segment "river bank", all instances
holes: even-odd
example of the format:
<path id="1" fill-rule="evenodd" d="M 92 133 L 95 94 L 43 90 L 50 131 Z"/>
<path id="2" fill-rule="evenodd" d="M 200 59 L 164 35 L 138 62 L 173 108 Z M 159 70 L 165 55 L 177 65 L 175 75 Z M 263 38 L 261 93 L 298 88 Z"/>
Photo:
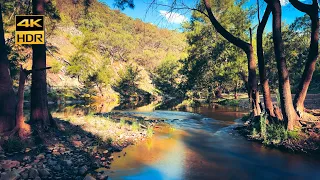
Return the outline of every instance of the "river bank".
<path id="1" fill-rule="evenodd" d="M 0 160 L 1 179 L 83 179 L 108 179 L 107 169 L 109 169 L 114 158 L 121 158 L 121 156 L 116 157 L 112 156 L 114 152 L 121 152 L 124 147 L 141 142 L 153 135 L 153 126 L 163 121 L 156 119 L 149 119 L 119 112 L 113 112 L 102 114 L 93 114 L 85 116 L 76 114 L 71 116 L 63 113 L 52 113 L 58 127 L 38 136 L 32 136 L 22 141 L 12 138 L 5 140 L 0 151 L 1 162 Z M 127 155 L 124 151 L 122 156 Z"/>

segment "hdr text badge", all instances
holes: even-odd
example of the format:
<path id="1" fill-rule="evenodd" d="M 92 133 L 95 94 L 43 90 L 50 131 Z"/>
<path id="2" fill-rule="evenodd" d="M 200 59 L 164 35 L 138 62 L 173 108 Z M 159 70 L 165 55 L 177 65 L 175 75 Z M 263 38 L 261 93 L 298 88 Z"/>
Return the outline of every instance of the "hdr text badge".
<path id="1" fill-rule="evenodd" d="M 44 16 L 42 15 L 17 15 L 16 18 L 15 24 L 16 28 L 15 35 L 15 42 L 17 45 L 20 44 L 45 44 L 44 22 Z"/>

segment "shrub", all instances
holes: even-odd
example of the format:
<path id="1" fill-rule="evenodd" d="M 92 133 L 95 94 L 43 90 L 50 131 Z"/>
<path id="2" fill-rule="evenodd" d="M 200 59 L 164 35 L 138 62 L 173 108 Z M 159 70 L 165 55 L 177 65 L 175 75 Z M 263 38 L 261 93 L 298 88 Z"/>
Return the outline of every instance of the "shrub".
<path id="1" fill-rule="evenodd" d="M 132 125 L 132 130 L 134 131 L 138 131 L 139 129 L 139 124 L 137 122 L 133 122 Z"/>
<path id="2" fill-rule="evenodd" d="M 231 99 L 227 99 L 220 101 L 219 104 L 227 106 L 238 106 L 239 104 L 239 100 Z"/>
<path id="3" fill-rule="evenodd" d="M 267 136 L 264 142 L 266 144 L 278 144 L 283 141 L 287 139 L 288 139 L 288 132 L 284 126 L 279 124 L 272 124 L 268 126 L 267 127 Z"/>
<path id="4" fill-rule="evenodd" d="M 147 132 L 147 137 L 152 137 L 153 135 L 153 128 L 149 126 L 148 125 Z"/>
<path id="5" fill-rule="evenodd" d="M 24 149 L 25 145 L 19 138 L 15 137 L 7 139 L 3 145 L 3 147 L 4 151 L 9 153 L 22 151 Z"/>
<path id="6" fill-rule="evenodd" d="M 261 136 L 264 140 L 265 139 L 267 135 L 266 136 L 267 131 L 266 133 L 267 130 L 267 126 L 266 128 L 267 125 L 266 124 L 267 114 L 260 114 L 260 130 Z"/>
<path id="7" fill-rule="evenodd" d="M 111 145 L 113 141 L 113 139 L 109 137 L 108 139 L 107 137 L 106 143 L 109 145 Z"/>
<path id="8" fill-rule="evenodd" d="M 122 118 L 120 120 L 120 125 L 123 126 L 125 125 L 125 120 L 126 119 Z"/>

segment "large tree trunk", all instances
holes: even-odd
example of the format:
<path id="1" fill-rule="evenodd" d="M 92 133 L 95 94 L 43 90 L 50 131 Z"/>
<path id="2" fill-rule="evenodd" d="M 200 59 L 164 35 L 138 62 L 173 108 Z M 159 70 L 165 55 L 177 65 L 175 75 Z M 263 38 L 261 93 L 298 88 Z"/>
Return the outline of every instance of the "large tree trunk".
<path id="1" fill-rule="evenodd" d="M 31 93 L 31 123 L 42 126 L 42 128 L 48 128 L 51 124 L 48 108 L 47 92 L 46 71 L 46 47 L 44 43 L 39 45 L 32 45 L 33 53 L 32 78 Z M 45 15 L 45 0 L 32 0 L 33 10 L 33 15 Z"/>
<path id="2" fill-rule="evenodd" d="M 290 0 L 291 4 L 299 10 L 309 15 L 311 20 L 311 39 L 308 57 L 302 77 L 300 81 L 296 95 L 294 99 L 294 106 L 301 117 L 304 111 L 304 103 L 310 83 L 311 83 L 312 77 L 315 70 L 316 62 L 318 57 L 319 39 L 319 17 L 318 12 L 319 12 L 317 0 L 313 0 L 313 1 L 312 5 L 303 4 L 297 0 Z"/>
<path id="3" fill-rule="evenodd" d="M 13 90 L 13 86 L 12 81 L 10 74 L 9 67 L 9 63 L 6 50 L 5 47 L 5 39 L 4 35 L 3 22 L 1 10 L 1 3 L 0 5 L 0 133 L 2 133 L 10 131 L 14 129 L 16 124 L 15 121 L 16 101 L 15 94 Z"/>
<path id="4" fill-rule="evenodd" d="M 273 109 L 273 105 L 272 101 L 271 96 L 268 79 L 267 80 L 266 72 L 264 56 L 263 47 L 263 34 L 266 24 L 271 13 L 271 10 L 269 6 L 267 6 L 263 17 L 261 22 L 259 24 L 257 31 L 257 51 L 258 63 L 260 79 L 264 100 L 265 109 L 268 114 L 273 117 L 275 117 L 275 115 Z"/>
<path id="5" fill-rule="evenodd" d="M 284 54 L 284 48 L 281 31 L 281 8 L 280 1 L 278 0 L 265 0 L 268 4 L 272 10 L 273 18 L 273 36 L 275 56 L 277 62 L 277 66 L 279 79 L 279 88 L 281 107 L 282 113 L 288 130 L 293 130 L 295 124 L 298 119 L 297 113 L 295 111 L 292 100 L 291 88 L 290 86 L 289 73 L 287 68 L 286 61 Z"/>
<path id="6" fill-rule="evenodd" d="M 223 27 L 222 26 L 217 20 L 213 14 L 209 0 L 204 0 L 205 7 L 208 14 L 208 18 L 209 18 L 212 24 L 218 33 L 222 35 L 228 41 L 241 49 L 246 53 L 248 61 L 248 69 L 249 73 L 248 82 L 248 91 L 249 99 L 253 112 L 255 116 L 259 115 L 261 112 L 259 104 L 259 94 L 257 90 L 256 71 L 256 63 L 254 57 L 254 55 L 252 45 L 234 36 Z"/>

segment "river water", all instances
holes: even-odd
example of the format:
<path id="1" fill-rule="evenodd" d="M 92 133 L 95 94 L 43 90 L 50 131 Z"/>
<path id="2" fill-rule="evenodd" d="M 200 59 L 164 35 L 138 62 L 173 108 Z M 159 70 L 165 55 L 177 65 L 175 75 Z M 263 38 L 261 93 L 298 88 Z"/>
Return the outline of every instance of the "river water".
<path id="1" fill-rule="evenodd" d="M 137 145 L 127 147 L 121 152 L 114 155 L 115 159 L 111 166 L 109 178 L 113 180 L 120 179 L 144 180 L 197 179 L 201 180 L 206 179 L 320 179 L 320 159 L 300 154 L 293 154 L 273 149 L 267 148 L 258 143 L 248 141 L 243 137 L 237 134 L 233 129 L 239 122 L 239 118 L 243 116 L 244 111 L 240 110 L 218 107 L 206 107 L 208 106 L 195 109 L 186 109 L 190 112 L 186 112 L 163 110 L 134 110 L 128 112 L 138 115 L 165 119 L 170 125 L 163 125 L 155 127 L 155 136 L 142 142 Z"/>

